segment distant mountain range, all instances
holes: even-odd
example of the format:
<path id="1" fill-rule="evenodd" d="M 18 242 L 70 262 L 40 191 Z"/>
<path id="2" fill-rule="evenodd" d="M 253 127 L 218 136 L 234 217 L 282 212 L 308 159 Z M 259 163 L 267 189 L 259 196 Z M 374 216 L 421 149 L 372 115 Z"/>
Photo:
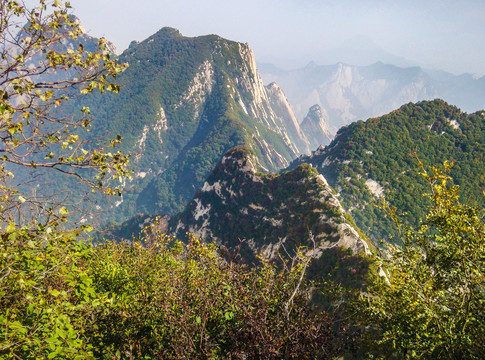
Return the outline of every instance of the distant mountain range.
<path id="1" fill-rule="evenodd" d="M 426 71 L 418 67 L 400 67 L 379 62 L 366 66 L 356 66 L 340 63 L 333 65 L 319 65 L 311 63 L 304 67 L 299 69 L 288 71 L 280 69 L 270 64 L 257 64 L 262 78 L 265 83 L 276 82 L 283 89 L 298 120 L 302 121 L 306 115 L 308 108 L 316 104 L 320 105 L 326 115 L 329 128 L 334 132 L 343 126 L 355 121 L 383 115 L 397 108 L 406 103 L 439 98 L 456 105 L 465 111 L 472 112 L 485 108 L 485 77 L 477 78 L 468 74 L 458 76 L 440 71 Z"/>
<path id="2" fill-rule="evenodd" d="M 402 56 L 398 56 L 385 50 L 375 43 L 370 37 L 363 35 L 357 35 L 328 50 L 313 54 L 313 58 L 325 61 L 325 64 L 334 64 L 339 62 L 361 66 L 367 66 L 380 61 L 387 64 L 392 64 L 401 67 L 405 67 L 416 66 L 416 64 Z"/>

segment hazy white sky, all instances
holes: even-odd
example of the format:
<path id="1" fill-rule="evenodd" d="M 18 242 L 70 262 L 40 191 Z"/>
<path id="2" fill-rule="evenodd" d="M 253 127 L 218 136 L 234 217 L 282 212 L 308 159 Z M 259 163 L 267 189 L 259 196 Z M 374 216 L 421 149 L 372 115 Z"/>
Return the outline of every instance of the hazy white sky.
<path id="1" fill-rule="evenodd" d="M 412 63 L 424 66 L 430 66 L 457 74 L 464 72 L 485 75 L 485 0 L 267 0 L 70 0 L 75 12 L 90 34 L 97 37 L 104 36 L 114 42 L 120 52 L 126 48 L 132 40 L 143 40 L 165 26 L 177 28 L 186 36 L 217 34 L 231 40 L 250 43 L 258 62 L 269 62 L 287 69 L 301 67 L 313 60 L 318 64 L 328 64 L 336 61 L 327 57 L 330 50 L 353 38 L 354 47 L 368 38 L 378 47 L 390 53 L 407 59 Z"/>

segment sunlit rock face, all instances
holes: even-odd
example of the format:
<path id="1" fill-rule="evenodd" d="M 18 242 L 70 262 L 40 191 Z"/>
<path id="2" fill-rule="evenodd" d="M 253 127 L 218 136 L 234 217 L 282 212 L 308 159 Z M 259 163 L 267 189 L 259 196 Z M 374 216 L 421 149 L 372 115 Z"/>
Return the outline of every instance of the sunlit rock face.
<path id="1" fill-rule="evenodd" d="M 271 83 L 266 87 L 271 106 L 277 115 L 282 120 L 282 124 L 285 129 L 290 141 L 294 144 L 299 153 L 305 153 L 309 154 L 313 148 L 313 147 L 308 139 L 309 134 L 304 131 L 297 120 L 289 103 L 282 89 L 275 83 Z"/>
<path id="2" fill-rule="evenodd" d="M 328 145 L 333 138 L 333 134 L 329 130 L 327 124 L 328 116 L 324 110 L 317 103 L 316 105 L 311 106 L 308 113 L 301 124 L 301 127 L 304 133 L 306 134 L 309 141 L 312 149 L 316 149 L 322 145 Z"/>

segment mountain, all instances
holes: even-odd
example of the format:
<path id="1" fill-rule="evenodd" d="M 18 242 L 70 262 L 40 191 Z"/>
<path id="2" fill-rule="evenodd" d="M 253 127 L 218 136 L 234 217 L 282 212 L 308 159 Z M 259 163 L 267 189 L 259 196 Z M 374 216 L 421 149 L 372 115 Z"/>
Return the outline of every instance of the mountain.
<path id="1" fill-rule="evenodd" d="M 300 247 L 305 246 L 309 250 L 315 248 L 320 257 L 334 257 L 339 250 L 347 256 L 369 253 L 369 249 L 364 236 L 356 227 L 348 213 L 343 209 L 334 192 L 323 176 L 318 174 L 315 168 L 307 164 L 301 165 L 290 171 L 279 174 L 259 172 L 256 166 L 257 158 L 248 148 L 237 147 L 228 151 L 209 176 L 200 190 L 182 212 L 170 220 L 168 231 L 181 239 L 188 232 L 207 241 L 214 241 L 230 249 L 241 246 L 241 253 L 246 261 L 255 261 L 258 254 L 274 259 L 279 256 L 294 255 Z"/>
<path id="2" fill-rule="evenodd" d="M 337 192 L 344 208 L 349 209 L 358 226 L 375 241 L 395 235 L 395 229 L 389 215 L 380 206 L 383 198 L 403 216 L 403 221 L 410 225 L 415 225 L 423 218 L 430 201 L 421 195 L 430 191 L 429 187 L 420 172 L 417 162 L 421 161 L 428 169 L 432 166 L 439 167 L 446 160 L 455 162 L 450 174 L 459 188 L 464 202 L 485 206 L 485 200 L 482 193 L 485 186 L 485 111 L 468 114 L 442 100 L 436 100 L 407 104 L 384 116 L 356 122 L 340 129 L 335 138 L 327 147 L 321 147 L 308 156 L 302 156 L 293 163 L 290 169 L 305 163 L 312 164 Z"/>
<path id="3" fill-rule="evenodd" d="M 274 82 L 266 86 L 266 88 L 271 105 L 277 116 L 279 116 L 283 121 L 289 137 L 289 140 L 303 153 L 309 154 L 313 148 L 308 139 L 307 135 L 311 135 L 305 132 L 303 128 L 301 128 L 283 91 L 283 90 Z"/>
<path id="4" fill-rule="evenodd" d="M 307 134 L 312 149 L 315 149 L 322 145 L 326 145 L 330 143 L 333 138 L 333 134 L 329 130 L 327 127 L 327 122 L 328 116 L 324 110 L 319 106 L 321 105 L 316 104 L 310 108 L 308 113 L 301 123 L 301 127 L 304 133 Z"/>
<path id="5" fill-rule="evenodd" d="M 302 121 L 311 105 L 318 104 L 328 113 L 328 125 L 330 130 L 334 131 L 343 126 L 355 121 L 383 115 L 409 102 L 414 102 L 439 98 L 456 105 L 469 112 L 476 111 L 485 107 L 485 78 L 476 79 L 471 75 L 456 76 L 448 73 L 436 71 L 426 71 L 418 67 L 401 67 L 380 62 L 364 66 L 355 66 L 342 63 L 322 66 L 312 62 L 300 69 L 286 71 L 267 64 L 259 64 L 259 68 L 262 78 L 265 83 L 277 82 L 285 92 L 298 120 Z"/>
<path id="6" fill-rule="evenodd" d="M 120 134 L 123 138 L 123 148 L 125 152 L 138 154 L 133 158 L 134 180 L 125 184 L 126 195 L 114 204 L 98 204 L 110 208 L 111 217 L 120 220 L 138 213 L 162 213 L 171 215 L 179 211 L 202 186 L 206 177 L 228 149 L 240 145 L 248 146 L 256 154 L 257 164 L 260 169 L 273 171 L 286 167 L 298 154 L 310 152 L 309 143 L 299 126 L 281 90 L 274 85 L 265 87 L 257 71 L 254 56 L 248 45 L 227 40 L 215 35 L 211 35 L 192 38 L 183 36 L 177 29 L 165 28 L 141 42 L 133 42 L 119 58 L 119 62 L 126 62 L 131 66 L 116 79 L 123 86 L 119 94 L 91 95 L 74 104 L 72 112 L 80 106 L 88 106 L 96 117 L 96 123 L 93 135 L 99 137 Z"/>

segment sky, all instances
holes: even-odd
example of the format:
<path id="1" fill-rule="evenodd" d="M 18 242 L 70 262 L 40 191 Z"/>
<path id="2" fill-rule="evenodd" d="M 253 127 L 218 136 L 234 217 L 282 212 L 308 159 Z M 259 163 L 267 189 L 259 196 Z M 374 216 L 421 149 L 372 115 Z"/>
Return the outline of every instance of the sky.
<path id="1" fill-rule="evenodd" d="M 185 36 L 216 34 L 228 39 L 250 44 L 258 63 L 270 63 L 287 70 L 302 67 L 311 61 L 321 65 L 333 64 L 340 61 L 355 65 L 365 65 L 376 60 L 402 65 L 415 65 L 447 71 L 455 74 L 470 73 L 479 76 L 485 76 L 485 0 L 300 0 L 70 0 L 73 11 L 79 18 L 90 35 L 98 37 L 104 36 L 115 44 L 119 52 L 127 48 L 132 40 L 142 41 L 163 27 L 168 26 L 176 28 Z M 361 50 L 348 54 L 348 47 Z M 374 56 L 367 56 L 370 50 Z"/>

